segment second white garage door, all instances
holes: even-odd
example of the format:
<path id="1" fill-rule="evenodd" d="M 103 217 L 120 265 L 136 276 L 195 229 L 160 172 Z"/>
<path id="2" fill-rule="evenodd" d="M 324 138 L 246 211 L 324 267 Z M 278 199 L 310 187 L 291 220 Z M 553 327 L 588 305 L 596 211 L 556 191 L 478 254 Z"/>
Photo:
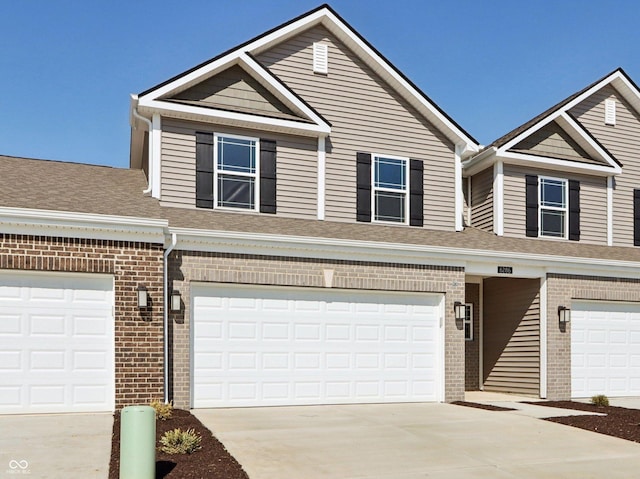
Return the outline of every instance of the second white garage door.
<path id="1" fill-rule="evenodd" d="M 440 325 L 442 295 L 367 292 L 211 285 L 192 285 L 192 327 L 192 402 L 194 408 L 282 405 L 432 401 L 443 400 L 442 329 Z"/>
<path id="2" fill-rule="evenodd" d="M 573 302 L 572 307 L 571 329 L 572 397 L 588 397 L 599 394 L 615 397 L 626 396 L 640 396 L 640 305 L 631 303 L 581 302 Z"/>

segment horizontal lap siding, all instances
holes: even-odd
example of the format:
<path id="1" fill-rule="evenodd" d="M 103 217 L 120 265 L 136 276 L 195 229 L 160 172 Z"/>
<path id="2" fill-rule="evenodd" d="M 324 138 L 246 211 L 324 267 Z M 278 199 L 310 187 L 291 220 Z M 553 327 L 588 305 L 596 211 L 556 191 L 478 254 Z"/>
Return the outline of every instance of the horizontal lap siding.
<path id="1" fill-rule="evenodd" d="M 260 134 L 255 131 L 228 127 L 220 127 L 169 119 L 164 119 L 163 124 L 162 147 L 163 154 L 162 177 L 162 205 L 195 208 L 195 131 L 205 131 L 271 139 L 277 141 L 277 215 L 285 217 L 310 218 L 317 218 L 317 140 L 313 138 L 300 137 L 271 133 Z"/>
<path id="2" fill-rule="evenodd" d="M 572 174 L 563 174 L 557 171 L 541 170 L 511 165 L 504 165 L 504 236 L 526 237 L 526 230 L 525 175 L 537 175 L 566 178 L 580 181 L 580 242 L 594 244 L 607 244 L 606 213 L 607 196 L 606 189 L 606 178 Z"/>
<path id="3" fill-rule="evenodd" d="M 594 162 L 578 144 L 556 123 L 552 122 L 539 130 L 513 147 L 512 150 L 522 152 L 536 154 L 549 157 L 568 159 L 573 159 L 585 162 L 600 164 L 599 162 Z"/>
<path id="4" fill-rule="evenodd" d="M 540 327 L 539 280 L 504 278 L 489 278 L 484 281 L 483 294 L 484 313 L 483 320 L 484 339 L 483 368 L 485 390 L 499 391 L 538 395 L 540 379 Z"/>
<path id="5" fill-rule="evenodd" d="M 195 153 L 196 149 L 194 129 L 187 124 L 165 119 L 162 123 L 161 148 L 161 195 L 162 203 L 168 205 L 195 208 Z"/>
<path id="6" fill-rule="evenodd" d="M 633 189 L 640 187 L 640 119 L 612 86 L 607 86 L 588 98 L 572 109 L 571 113 L 604 145 L 611 154 L 623 164 L 623 173 L 615 178 L 613 197 L 613 240 L 614 246 L 633 246 Z M 616 126 L 604 125 L 604 107 L 605 99 L 614 99 L 616 103 Z"/>
<path id="7" fill-rule="evenodd" d="M 489 168 L 475 175 L 471 179 L 472 184 L 471 199 L 471 225 L 486 231 L 493 232 L 493 168 Z"/>
<path id="8" fill-rule="evenodd" d="M 327 141 L 326 168 L 326 219 L 342 221 L 356 221 L 356 155 L 358 151 L 402 156 L 424 160 L 424 191 L 425 227 L 435 229 L 454 229 L 454 159 L 453 147 L 444 136 L 424 120 L 368 67 L 323 27 L 315 27 L 259 55 L 259 60 L 322 114 L 332 125 L 332 132 Z M 322 42 L 328 45 L 329 71 L 327 75 L 314 74 L 312 70 L 313 42 Z"/>

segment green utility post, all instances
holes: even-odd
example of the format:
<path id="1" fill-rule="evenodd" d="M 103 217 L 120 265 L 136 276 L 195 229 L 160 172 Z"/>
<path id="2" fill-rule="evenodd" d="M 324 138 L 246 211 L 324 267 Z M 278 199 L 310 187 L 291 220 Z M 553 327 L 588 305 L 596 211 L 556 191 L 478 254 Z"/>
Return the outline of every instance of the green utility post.
<path id="1" fill-rule="evenodd" d="M 154 479 L 156 462 L 155 451 L 156 428 L 155 411 L 151 406 L 129 406 L 122 409 L 121 416 L 120 459 L 119 479 Z"/>

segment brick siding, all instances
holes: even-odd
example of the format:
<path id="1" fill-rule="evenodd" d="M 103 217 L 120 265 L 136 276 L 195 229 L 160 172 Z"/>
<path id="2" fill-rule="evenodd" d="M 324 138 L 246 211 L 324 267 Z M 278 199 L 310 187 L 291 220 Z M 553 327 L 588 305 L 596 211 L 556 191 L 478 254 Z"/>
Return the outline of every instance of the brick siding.
<path id="1" fill-rule="evenodd" d="M 473 340 L 469 341 L 465 341 L 465 390 L 470 391 L 479 390 L 479 358 L 480 338 L 479 334 L 480 326 L 480 285 L 475 283 L 466 283 L 465 288 L 465 303 L 473 303 Z"/>
<path id="2" fill-rule="evenodd" d="M 163 397 L 163 302 L 162 298 L 163 245 L 135 242 L 19 235 L 0 234 L 0 270 L 17 270 L 108 274 L 114 276 L 115 298 L 115 367 L 116 409 L 133 404 L 141 404 Z M 143 312 L 137 308 L 137 287 L 141 284 L 147 288 L 151 307 Z"/>
<path id="3" fill-rule="evenodd" d="M 631 301 L 640 302 L 640 279 L 611 278 L 554 274 L 547 274 L 547 293 L 547 398 L 552 399 L 570 399 L 571 393 L 571 325 L 570 321 L 564 329 L 559 326 L 557 307 L 561 305 L 570 307 L 573 300 Z"/>
<path id="4" fill-rule="evenodd" d="M 432 292 L 445 293 L 445 401 L 462 400 L 464 396 L 464 333 L 461 324 L 456 324 L 453 314 L 453 303 L 464 299 L 464 269 L 456 267 L 395 264 L 367 262 L 342 261 L 202 252 L 175 251 L 169 256 L 169 287 L 180 292 L 184 305 L 182 312 L 170 314 L 170 354 L 172 369 L 170 393 L 177 407 L 190 407 L 190 281 L 307 287 L 324 288 L 324 270 L 334 270 L 332 288 L 395 291 Z"/>

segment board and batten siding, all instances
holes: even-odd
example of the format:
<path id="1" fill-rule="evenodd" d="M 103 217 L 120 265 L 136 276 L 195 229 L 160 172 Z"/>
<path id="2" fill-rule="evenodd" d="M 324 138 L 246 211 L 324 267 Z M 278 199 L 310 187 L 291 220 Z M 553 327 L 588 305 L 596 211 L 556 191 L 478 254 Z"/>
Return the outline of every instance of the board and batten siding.
<path id="1" fill-rule="evenodd" d="M 508 278 L 486 278 L 483 284 L 483 303 L 484 307 L 483 322 L 483 361 L 484 389 L 490 391 L 509 392 L 539 396 L 540 384 L 540 308 L 539 299 L 540 281 L 536 279 Z"/>
<path id="2" fill-rule="evenodd" d="M 439 131 L 421 116 L 370 68 L 340 41 L 323 27 L 316 26 L 258 55 L 258 59 L 329 121 L 333 128 L 327 143 L 326 166 L 326 219 L 352 222 L 356 220 L 356 155 L 357 151 L 402 156 L 422 160 L 424 164 L 424 228 L 453 230 L 455 226 L 454 145 Z M 314 74 L 313 68 L 313 42 L 328 44 L 328 74 Z"/>
<path id="3" fill-rule="evenodd" d="M 578 120 L 611 154 L 623 164 L 623 172 L 614 178 L 613 205 L 613 246 L 633 246 L 633 188 L 640 188 L 640 119 L 633 109 L 613 87 L 609 85 L 598 91 L 573 108 L 571 112 Z M 616 103 L 616 125 L 605 125 L 605 99 L 613 99 Z"/>
<path id="4" fill-rule="evenodd" d="M 504 236 L 526 237 L 526 192 L 525 175 L 537 175 L 563 178 L 580 181 L 580 243 L 607 245 L 607 224 L 606 220 L 607 208 L 606 178 L 547 170 L 511 165 L 504 165 Z"/>
<path id="5" fill-rule="evenodd" d="M 491 167 L 471 177 L 471 225 L 485 231 L 493 232 L 493 167 Z"/>
<path id="6" fill-rule="evenodd" d="M 277 216 L 297 218 L 317 218 L 317 139 L 272 133 L 262 133 L 250 130 L 196 123 L 172 119 L 163 119 L 162 130 L 161 201 L 162 206 L 171 206 L 195 208 L 195 131 L 207 131 L 270 139 L 277 141 Z"/>

